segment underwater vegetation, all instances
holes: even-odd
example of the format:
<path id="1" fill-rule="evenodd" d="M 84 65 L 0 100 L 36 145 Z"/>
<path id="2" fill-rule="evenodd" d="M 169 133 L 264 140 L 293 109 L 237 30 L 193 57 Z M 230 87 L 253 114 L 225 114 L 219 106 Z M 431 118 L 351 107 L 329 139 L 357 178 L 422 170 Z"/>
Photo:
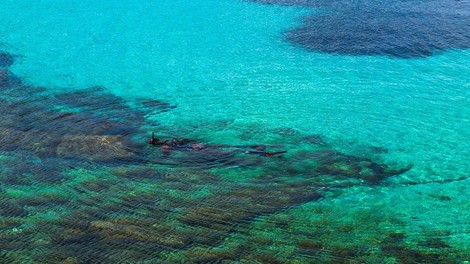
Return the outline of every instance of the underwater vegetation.
<path id="1" fill-rule="evenodd" d="M 153 263 L 160 261 L 171 263 L 215 263 L 245 261 L 252 263 L 288 263 L 295 259 L 301 262 L 356 263 L 386 258 L 392 263 L 429 262 L 456 263 L 466 257 L 443 238 L 447 235 L 426 235 L 415 244 L 407 240 L 414 234 L 388 229 L 376 229 L 377 222 L 362 226 L 354 222 L 341 223 L 322 208 L 314 210 L 315 219 L 307 222 L 299 220 L 291 212 L 303 206 L 328 200 L 351 188 L 376 188 L 411 169 L 411 165 L 384 164 L 377 155 L 357 156 L 336 150 L 320 135 L 304 135 L 291 128 L 280 128 L 269 132 L 283 138 L 283 144 L 264 145 L 273 151 L 288 150 L 282 158 L 246 154 L 254 147 L 250 144 L 233 146 L 229 145 L 205 144 L 204 148 L 174 149 L 166 150 L 146 143 L 150 133 L 155 127 L 145 118 L 150 113 L 170 111 L 177 106 L 167 102 L 146 99 L 129 101 L 110 93 L 103 87 L 52 93 L 46 88 L 29 85 L 7 69 L 9 55 L 0 53 L 4 67 L 0 72 L 0 105 L 2 116 L 0 122 L 0 263 Z M 365 235 L 355 243 L 345 242 L 356 231 Z M 383 148 L 371 147 L 375 154 L 384 152 Z M 449 200 L 449 196 L 438 196 L 441 203 Z M 156 130 L 162 138 L 169 137 L 162 130 Z M 251 134 L 242 132 L 239 138 L 249 138 Z M 387 215 L 386 222 L 399 221 Z"/>
<path id="2" fill-rule="evenodd" d="M 418 58 L 430 56 L 440 51 L 470 48 L 470 0 L 460 1 L 449 0 L 443 1 L 397 1 L 384 3 L 384 1 L 334 1 L 312 0 L 255 0 L 253 1 L 269 4 L 294 5 L 308 7 L 318 11 L 302 19 L 301 26 L 285 31 L 285 38 L 293 44 L 298 45 L 308 50 L 333 54 L 360 55 L 378 55 L 396 58 Z"/>

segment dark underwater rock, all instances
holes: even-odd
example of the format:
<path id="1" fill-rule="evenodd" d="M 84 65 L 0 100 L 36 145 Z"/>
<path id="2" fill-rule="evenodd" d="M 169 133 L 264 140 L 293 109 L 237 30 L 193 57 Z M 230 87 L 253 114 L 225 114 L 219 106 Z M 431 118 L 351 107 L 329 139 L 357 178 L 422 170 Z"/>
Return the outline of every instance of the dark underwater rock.
<path id="1" fill-rule="evenodd" d="M 233 228 L 233 226 L 244 222 L 264 214 L 274 213 L 292 206 L 319 199 L 323 196 L 320 191 L 310 188 L 308 184 L 300 184 L 295 186 L 273 185 L 266 187 L 252 186 L 216 194 L 201 201 L 201 205 L 189 209 L 184 212 L 180 218 L 181 222 L 196 228 L 216 228 L 224 231 L 221 236 L 227 235 Z"/>
<path id="2" fill-rule="evenodd" d="M 8 78 L 9 72 L 8 74 L 8 70 L 0 70 L 0 88 L 8 87 L 7 86 Z"/>
<path id="3" fill-rule="evenodd" d="M 311 252 L 315 253 L 318 251 L 322 250 L 325 246 L 320 242 L 313 240 L 305 239 L 301 239 L 303 240 L 299 240 L 297 243 L 298 248 L 302 250 L 306 254 L 313 253 Z"/>
<path id="4" fill-rule="evenodd" d="M 443 241 L 439 238 L 430 238 L 426 240 L 418 242 L 418 245 L 422 247 L 438 249 L 443 248 L 450 248 L 450 247 L 447 243 Z"/>
<path id="5" fill-rule="evenodd" d="M 152 99 L 142 99 L 137 101 L 140 103 L 143 108 L 148 108 L 146 109 L 160 112 L 165 112 L 170 110 L 176 108 L 176 105 L 172 105 L 169 103 L 164 101 Z"/>
<path id="6" fill-rule="evenodd" d="M 18 200 L 20 204 L 28 206 L 45 206 L 45 207 L 53 205 L 63 205 L 69 202 L 69 197 L 62 196 L 58 194 L 54 193 L 44 193 L 42 194 L 37 194 L 32 196 L 26 197 L 19 199 Z"/>
<path id="7" fill-rule="evenodd" d="M 407 239 L 407 235 L 404 233 L 396 232 L 398 233 L 390 233 L 388 237 L 385 241 L 387 243 L 398 243 L 402 242 L 406 237 Z"/>
<path id="8" fill-rule="evenodd" d="M 285 137 L 298 135 L 299 133 L 298 131 L 292 128 L 288 127 L 280 127 L 275 129 L 274 130 L 273 128 L 272 133 L 275 134 L 282 136 L 286 136 Z"/>
<path id="9" fill-rule="evenodd" d="M 307 143 L 307 144 L 323 146 L 327 144 L 326 143 L 323 138 L 323 136 L 318 134 L 314 134 L 314 135 L 303 136 L 301 141 Z"/>
<path id="10" fill-rule="evenodd" d="M 302 25 L 285 32 L 285 38 L 293 44 L 301 46 L 307 50 L 332 54 L 349 55 L 377 55 L 398 58 L 418 58 L 430 56 L 440 51 L 470 48 L 470 2 L 449 0 L 420 2 L 416 1 L 400 1 L 390 2 L 378 0 L 374 1 L 339 1 L 317 0 L 253 0 L 257 2 L 270 4 L 291 5 L 318 8 L 323 11 L 308 16 L 302 20 Z"/>
<path id="11" fill-rule="evenodd" d="M 8 67 L 12 65 L 14 61 L 14 57 L 11 54 L 3 52 L 0 51 L 0 67 Z"/>
<path id="12" fill-rule="evenodd" d="M 226 151 L 219 149 L 213 148 L 215 149 L 207 149 L 195 151 L 185 151 L 178 156 L 173 159 L 175 162 L 181 166 L 188 167 L 195 167 L 203 169 L 213 168 L 218 167 L 241 166 L 245 166 L 249 164 L 249 160 L 241 158 L 235 155 L 234 151 Z"/>
<path id="13" fill-rule="evenodd" d="M 185 255 L 189 263 L 224 263 L 224 261 L 230 261 L 226 263 L 234 262 L 240 257 L 237 251 L 224 249 L 213 249 L 209 250 L 200 247 L 187 252 Z M 268 263 L 267 261 L 262 263 Z"/>
<path id="14" fill-rule="evenodd" d="M 1 183 L 11 185 L 30 185 L 39 182 L 51 184 L 55 184 L 67 179 L 61 172 L 65 168 L 69 168 L 68 164 L 59 160 L 48 160 L 48 159 L 40 161 L 37 157 L 27 151 L 25 152 L 19 153 L 23 158 L 16 157 L 1 163 L 7 168 L 0 173 L 2 177 Z"/>
<path id="15" fill-rule="evenodd" d="M 0 70 L 0 86 L 11 99 L 0 99 L 0 110 L 2 110 L 2 119 L 0 119 L 0 149 L 8 151 L 28 151 L 40 157 L 62 157 L 84 159 L 95 161 L 113 161 L 126 160 L 132 157 L 137 157 L 126 147 L 133 143 L 127 135 L 133 135 L 145 120 L 143 112 L 131 109 L 123 99 L 117 96 L 107 93 L 104 88 L 98 87 L 67 93 L 60 93 L 53 97 L 36 94 L 39 90 L 34 87 L 25 86 L 21 80 L 6 70 Z M 59 181 L 61 177 L 49 177 L 45 174 L 36 174 L 37 180 L 54 182 Z M 82 112 L 55 110 L 59 108 L 80 108 Z M 59 173 L 53 173 L 49 176 L 59 176 Z"/>
<path id="16" fill-rule="evenodd" d="M 95 161 L 101 161 L 124 160 L 134 157 L 136 155 L 123 145 L 121 136 L 97 136 L 93 135 L 91 136 L 65 136 L 57 147 L 57 156 L 65 158 L 80 158 Z"/>
<path id="17" fill-rule="evenodd" d="M 430 197 L 437 199 L 440 201 L 444 202 L 449 201 L 453 200 L 452 199 L 451 197 L 444 195 L 433 194 L 429 194 Z"/>
<path id="18" fill-rule="evenodd" d="M 26 132 L 18 130 L 8 129 L 0 129 L 0 149 L 10 151 L 30 151 L 38 155 L 48 156 L 53 155 L 55 151 L 55 147 L 59 142 L 58 140 L 50 136 L 48 133 L 34 130 L 31 130 Z"/>
<path id="19" fill-rule="evenodd" d="M 87 189 L 94 192 L 98 192 L 105 191 L 111 187 L 112 187 L 113 183 L 109 181 L 106 181 L 97 179 L 95 180 L 90 180 L 82 182 L 81 181 L 81 185 Z"/>
<path id="20" fill-rule="evenodd" d="M 104 87 L 97 86 L 84 89 L 59 93 L 54 96 L 57 100 L 57 102 L 61 102 L 71 107 L 77 107 L 79 108 L 84 107 L 88 107 L 93 108 L 97 107 L 96 102 L 100 105 L 106 105 L 106 102 L 110 103 L 117 102 L 121 103 L 122 99 L 114 95 L 106 93 L 106 89 Z"/>
<path id="21" fill-rule="evenodd" d="M 104 181 L 100 178 L 61 187 L 67 191 L 62 196 L 44 195 L 0 202 L 0 215 L 10 217 L 23 217 L 28 215 L 27 206 L 33 206 L 32 212 L 54 205 L 64 207 L 69 213 L 56 220 L 45 220 L 37 226 L 52 240 L 46 246 L 50 253 L 50 259 L 39 253 L 42 262 L 52 262 L 115 263 L 111 259 L 115 252 L 129 252 L 131 261 L 149 258 L 164 250 L 170 251 L 195 249 L 196 260 L 218 262 L 224 259 L 235 260 L 238 256 L 233 252 L 220 250 L 207 253 L 197 249 L 217 246 L 223 239 L 258 217 L 279 212 L 301 204 L 321 199 L 325 191 L 316 182 L 318 175 L 325 174 L 332 179 L 323 186 L 330 187 L 338 179 L 364 179 L 368 183 L 377 183 L 389 176 L 400 173 L 406 169 L 392 170 L 387 165 L 375 163 L 368 159 L 349 156 L 333 150 L 328 150 L 295 161 L 292 166 L 262 157 L 242 154 L 230 150 L 240 148 L 215 146 L 200 150 L 174 151 L 168 159 L 175 162 L 177 169 L 185 166 L 198 168 L 195 173 L 163 173 L 134 161 L 142 152 L 137 153 L 129 145 L 130 139 L 145 120 L 145 112 L 129 107 L 123 99 L 108 93 L 101 87 L 69 93 L 63 93 L 50 98 L 27 93 L 38 89 L 25 86 L 20 79 L 6 71 L 0 72 L 0 87 L 8 91 L 11 101 L 0 100 L 2 115 L 0 122 L 0 149 L 15 152 L 26 152 L 37 159 L 33 161 L 27 159 L 8 164 L 17 167 L 13 172 L 19 175 L 28 174 L 31 179 L 14 178 L 10 181 L 20 184 L 35 183 L 30 180 L 48 183 L 60 183 L 63 179 L 62 171 L 67 168 L 84 168 L 89 161 L 110 162 L 120 162 L 121 166 L 110 172 L 117 180 Z M 226 183 L 218 176 L 202 170 L 217 167 L 238 167 L 261 166 L 267 164 L 273 167 L 269 175 L 261 175 L 247 184 Z M 140 101 L 142 108 L 163 111 L 173 108 L 170 104 L 156 100 Z M 307 240 L 298 244 L 303 253 L 316 252 L 322 248 L 321 244 Z M 140 181 L 154 181 L 158 187 L 147 192 L 129 190 Z M 287 128 L 270 131 L 280 136 L 302 137 L 297 131 Z M 324 145 L 319 136 L 303 139 L 312 145 Z M 265 255 L 259 255 L 259 261 L 275 263 L 278 259 Z M 403 253 L 401 248 L 383 247 L 384 252 Z M 199 190 L 206 192 L 203 198 L 190 196 Z M 99 192 L 110 196 L 102 202 L 96 197 Z M 356 256 L 356 252 L 341 249 L 345 256 Z M 281 228 L 289 228 L 289 222 L 277 224 Z M 22 235 L 22 239 L 29 242 L 32 238 Z M 74 193 L 73 200 L 65 196 L 69 193 Z M 58 111 L 55 107 L 63 107 L 68 110 Z M 312 163 L 319 164 L 317 171 Z M 31 250 L 30 243 L 25 249 Z"/>
<path id="22" fill-rule="evenodd" d="M 403 245 L 395 244 L 384 244 L 386 245 L 381 245 L 380 249 L 384 255 L 390 256 L 395 258 L 401 263 L 450 263 L 445 261 L 446 257 L 439 254 L 430 252 L 423 252 L 413 249 L 408 248 Z"/>
<path id="23" fill-rule="evenodd" d="M 383 147 L 377 146 L 371 146 L 371 148 L 374 152 L 381 153 L 388 153 L 389 151 L 388 149 Z"/>
<path id="24" fill-rule="evenodd" d="M 186 198 L 173 197 L 174 203 L 169 197 L 163 197 L 166 192 L 158 192 L 138 193 L 122 197 L 122 202 L 113 205 L 107 204 L 89 209 L 83 208 L 59 220 L 65 230 L 55 230 L 56 234 L 51 247 L 64 251 L 63 257 L 76 256 L 72 251 L 79 246 L 86 247 L 96 242 L 95 238 L 100 237 L 99 241 L 105 253 L 110 254 L 111 249 L 124 250 L 129 249 L 129 245 L 137 245 L 142 249 L 150 249 L 154 252 L 164 249 L 176 250 L 203 247 L 216 245 L 225 237 L 235 230 L 236 226 L 247 222 L 256 217 L 286 209 L 294 205 L 318 199 L 323 195 L 306 184 L 287 185 L 273 185 L 268 188 L 257 186 L 248 186 L 225 191 L 220 191 L 198 201 L 189 202 Z M 166 179 L 183 182 L 190 181 L 193 185 L 200 181 L 205 187 L 215 179 L 211 176 L 204 173 L 200 177 L 195 174 L 168 173 L 160 176 Z M 236 259 L 234 252 L 221 251 L 216 254 L 202 254 L 197 258 L 214 260 L 227 259 Z M 178 219 L 184 225 L 176 229 L 173 224 L 165 224 L 162 220 L 170 216 L 175 209 L 183 210 L 182 214 Z M 113 216 L 117 212 L 129 212 L 129 218 L 117 218 Z M 146 170 L 136 169 L 136 173 L 150 173 Z M 148 252 L 142 250 L 140 257 L 148 256 Z"/>
<path id="25" fill-rule="evenodd" d="M 1 201 L 0 202 L 0 216 L 9 217 L 24 217 L 28 215 L 28 211 L 25 209 L 18 203 L 14 201 L 8 200 L 3 200 Z"/>
<path id="26" fill-rule="evenodd" d="M 159 225 L 145 225 L 141 224 L 137 221 L 133 222 L 124 220 L 117 219 L 112 221 L 92 221 L 90 224 L 91 229 L 100 234 L 101 237 L 105 237 L 117 239 L 128 239 L 130 238 L 136 241 L 151 243 L 156 243 L 163 247 L 176 248 L 182 248 L 186 246 L 188 242 L 188 238 L 183 236 L 178 236 L 176 232 L 173 234 L 158 232 Z"/>
<path id="27" fill-rule="evenodd" d="M 138 179 L 159 179 L 163 177 L 164 173 L 153 168 L 149 167 L 127 167 L 125 168 L 120 168 L 113 170 L 113 174 L 119 177 L 127 178 L 135 180 Z"/>
<path id="28" fill-rule="evenodd" d="M 338 177 L 354 178 L 366 181 L 369 184 L 377 184 L 389 177 L 401 174 L 406 172 L 412 168 L 412 165 L 397 169 L 390 168 L 388 165 L 375 162 L 368 158 L 358 157 L 347 155 L 337 151 L 329 150 L 322 150 L 316 152 L 313 159 L 319 163 L 316 169 L 316 171 L 322 174 Z"/>
<path id="29" fill-rule="evenodd" d="M 65 104 L 67 107 L 78 108 L 84 112 L 93 113 L 96 117 L 105 119 L 106 120 L 118 120 L 122 122 L 131 124 L 135 127 L 140 125 L 146 121 L 144 117 L 145 113 L 139 110 L 131 108 L 124 99 L 107 91 L 104 87 L 92 87 L 86 89 L 56 94 L 55 96 L 58 104 Z"/>
<path id="30" fill-rule="evenodd" d="M 0 89 L 2 89 L 2 90 L 14 88 L 21 87 L 23 84 L 20 78 L 17 77 L 10 73 L 10 71 L 6 69 L 0 69 Z"/>

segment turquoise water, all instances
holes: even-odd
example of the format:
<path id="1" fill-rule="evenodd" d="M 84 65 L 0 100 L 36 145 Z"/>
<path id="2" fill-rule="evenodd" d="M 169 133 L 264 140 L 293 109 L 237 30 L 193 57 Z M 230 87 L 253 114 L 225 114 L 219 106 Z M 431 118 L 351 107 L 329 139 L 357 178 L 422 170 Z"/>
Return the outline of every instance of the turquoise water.
<path id="1" fill-rule="evenodd" d="M 15 63 L 8 69 L 32 87 L 46 87 L 39 93 L 2 94 L 2 100 L 34 100 L 43 106 L 58 103 L 45 98 L 96 86 L 104 87 L 107 95 L 121 98 L 110 103 L 137 111 L 141 100 L 160 100 L 177 107 L 160 111 L 143 111 L 139 132 L 123 133 L 137 144 L 146 142 L 152 130 L 161 138 L 180 137 L 193 138 L 205 144 L 249 145 L 264 144 L 274 150 L 289 150 L 281 159 L 236 155 L 237 159 L 260 165 L 233 165 L 220 167 L 184 166 L 189 161 L 175 159 L 168 165 L 121 161 L 110 165 L 77 150 L 62 147 L 67 154 L 44 158 L 36 149 L 2 149 L 4 175 L 15 166 L 15 159 L 48 161 L 48 167 L 38 169 L 64 178 L 51 183 L 35 179 L 21 184 L 2 184 L 2 199 L 23 206 L 28 213 L 2 214 L 2 257 L 27 262 L 39 262 L 51 255 L 56 262 L 77 263 L 95 260 L 105 262 L 121 261 L 216 262 L 223 259 L 265 263 L 296 261 L 301 262 L 340 262 L 403 263 L 419 261 L 446 262 L 470 260 L 470 204 L 467 198 L 470 168 L 470 51 L 455 49 L 440 51 L 432 56 L 407 59 L 383 56 L 336 55 L 312 51 L 286 41 L 283 33 L 301 24 L 304 16 L 325 10 L 306 7 L 269 5 L 235 0 L 198 2 L 194 1 L 16 1 L 4 0 L 0 12 L 0 50 L 14 55 Z M 346 153 L 362 164 L 371 160 L 397 170 L 412 165 L 411 169 L 389 176 L 377 185 L 354 181 L 338 189 L 335 184 L 341 180 L 330 176 L 323 187 L 309 175 L 317 170 L 313 152 L 318 149 Z M 159 159 L 159 149 L 141 144 L 147 159 Z M 39 207 L 24 202 L 25 197 L 40 197 L 47 202 Z M 87 228 L 67 225 L 78 216 L 89 222 Z M 75 155 L 85 157 L 86 161 L 70 164 L 68 158 Z M 164 176 L 154 176 L 145 167 L 165 171 Z M 307 190 L 311 183 L 320 197 L 311 197 Z M 152 239 L 142 234 L 153 232 L 165 234 Z M 98 102 L 96 112 L 103 110 L 105 119 L 111 116 Z M 308 144 L 305 137 L 313 135 L 320 142 Z M 9 132 L 14 125 L 5 121 L 1 129 Z M 84 209 L 104 212 L 98 219 Z M 79 238 L 61 237 L 60 233 L 79 234 Z M 74 255 L 74 251 L 90 255 L 86 258 Z M 36 172 L 19 173 L 26 178 Z M 270 185 L 273 193 L 262 193 Z M 32 128 L 48 131 L 46 126 Z M 71 198 L 73 203 L 59 202 Z M 106 254 L 95 254 L 93 248 Z M 193 236 L 206 238 L 193 241 Z M 288 185 L 296 182 L 303 187 Z M 90 121 L 89 127 L 99 126 Z M 274 197 L 286 195 L 284 200 Z"/>

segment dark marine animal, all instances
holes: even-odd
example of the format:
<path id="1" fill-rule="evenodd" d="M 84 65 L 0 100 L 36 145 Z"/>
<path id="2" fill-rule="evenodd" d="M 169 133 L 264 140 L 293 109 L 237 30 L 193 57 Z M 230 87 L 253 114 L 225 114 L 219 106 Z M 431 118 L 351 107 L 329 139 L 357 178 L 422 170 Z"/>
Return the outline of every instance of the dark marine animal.
<path id="1" fill-rule="evenodd" d="M 266 157 L 282 157 L 282 154 L 287 153 L 287 151 L 269 152 L 264 151 L 266 146 L 258 145 L 248 147 L 255 150 L 246 150 L 246 147 L 235 146 L 217 145 L 213 145 L 209 146 L 199 143 L 195 140 L 187 139 L 179 139 L 161 140 L 155 137 L 155 132 L 152 132 L 151 138 L 148 141 L 149 144 L 156 146 L 160 146 L 162 150 L 166 151 L 174 149 L 183 150 L 195 150 L 218 149 L 239 149 L 242 153 L 247 154 L 259 155 Z"/>

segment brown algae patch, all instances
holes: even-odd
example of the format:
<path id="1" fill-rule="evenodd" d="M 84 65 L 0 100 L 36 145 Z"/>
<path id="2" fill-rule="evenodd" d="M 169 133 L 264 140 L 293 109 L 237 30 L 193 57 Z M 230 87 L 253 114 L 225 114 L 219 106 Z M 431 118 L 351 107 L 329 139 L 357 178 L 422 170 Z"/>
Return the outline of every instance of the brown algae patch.
<path id="1" fill-rule="evenodd" d="M 84 136 L 64 136 L 57 147 L 57 155 L 60 157 L 78 157 L 93 161 L 115 160 L 132 158 L 135 154 L 130 151 L 123 144 L 121 136 L 105 135 L 88 135 Z"/>

